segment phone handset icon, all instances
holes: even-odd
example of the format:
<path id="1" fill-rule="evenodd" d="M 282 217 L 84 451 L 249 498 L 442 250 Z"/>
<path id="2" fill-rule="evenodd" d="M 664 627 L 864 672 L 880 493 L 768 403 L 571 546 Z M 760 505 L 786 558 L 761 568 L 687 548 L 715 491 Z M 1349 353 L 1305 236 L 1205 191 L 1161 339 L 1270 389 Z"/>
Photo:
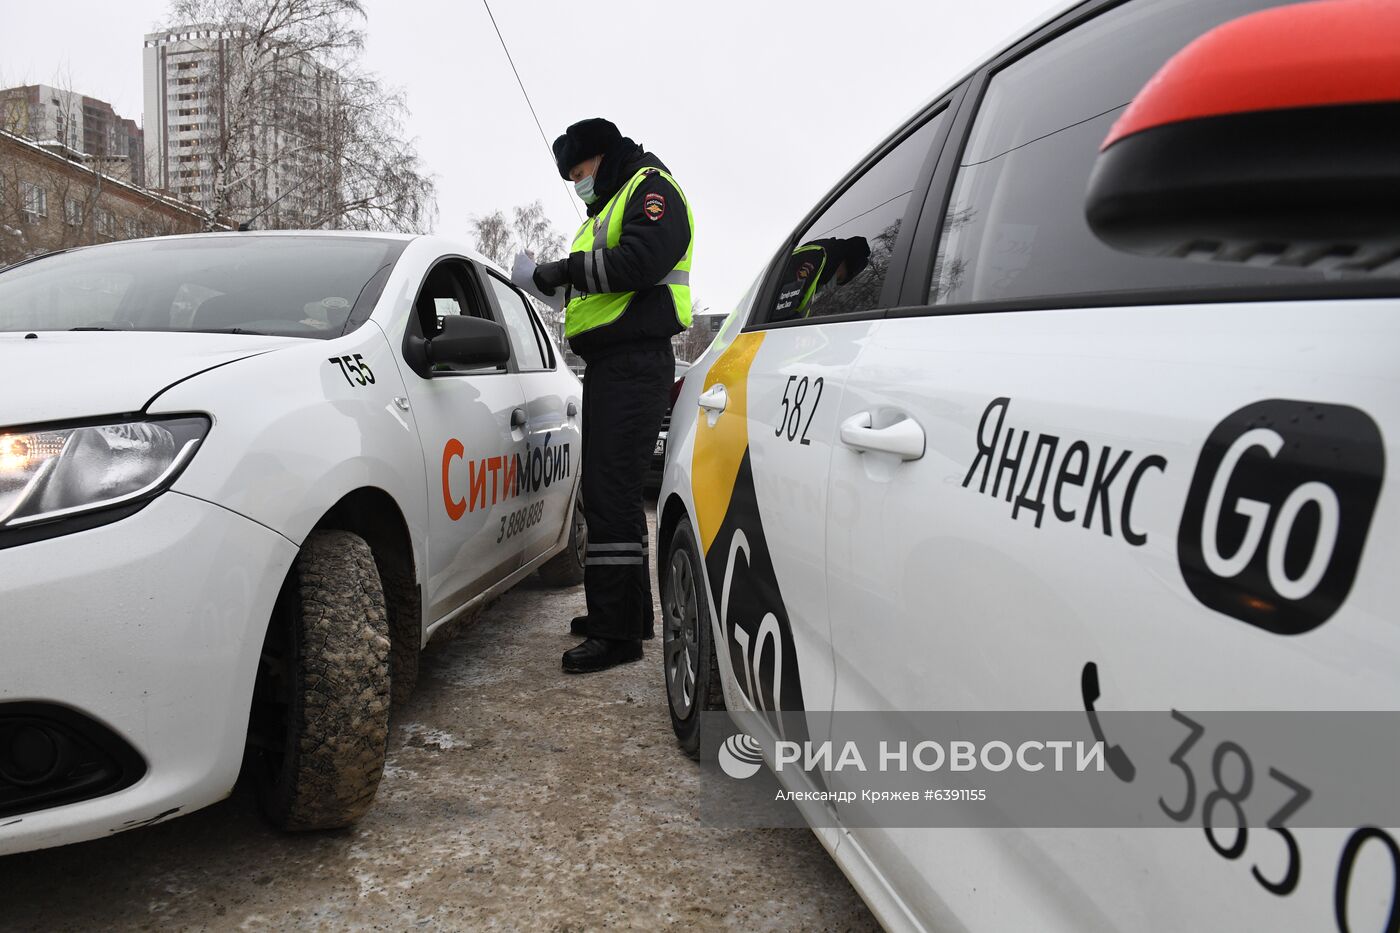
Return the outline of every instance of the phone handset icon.
<path id="1" fill-rule="evenodd" d="M 1098 741 L 1104 743 L 1106 763 L 1115 776 L 1125 783 L 1133 782 L 1137 769 L 1121 746 L 1108 742 L 1104 734 L 1094 704 L 1100 699 L 1100 688 L 1096 662 L 1090 661 L 1084 665 L 1081 677 L 1081 693 L 1091 732 Z"/>

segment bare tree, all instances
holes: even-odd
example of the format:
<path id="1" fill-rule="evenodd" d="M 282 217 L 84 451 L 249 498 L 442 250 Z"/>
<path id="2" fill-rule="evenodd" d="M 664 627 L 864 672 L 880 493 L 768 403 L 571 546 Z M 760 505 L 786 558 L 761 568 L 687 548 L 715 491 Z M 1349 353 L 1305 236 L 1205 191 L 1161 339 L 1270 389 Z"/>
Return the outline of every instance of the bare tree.
<path id="1" fill-rule="evenodd" d="M 192 231 L 194 218 L 187 218 L 182 226 L 173 221 L 171 207 L 153 194 L 112 182 L 97 166 L 91 166 L 74 151 L 8 135 L 0 137 L 0 266 L 53 251 L 118 239 Z"/>
<path id="2" fill-rule="evenodd" d="M 536 262 L 548 262 L 564 257 L 564 240 L 548 220 L 541 201 L 537 200 L 526 205 L 513 207 L 509 216 L 502 210 L 471 219 L 470 225 L 479 251 L 485 256 L 504 268 L 509 270 L 517 253 L 523 251 L 531 254 Z"/>
<path id="3" fill-rule="evenodd" d="M 470 225 L 479 252 L 504 269 L 511 269 L 516 254 L 523 251 L 532 255 L 537 263 L 553 261 L 565 256 L 565 243 L 562 235 L 557 232 L 547 218 L 541 201 L 537 200 L 526 205 L 513 207 L 509 217 L 500 209 L 489 214 L 473 218 Z M 555 326 L 562 320 L 563 314 L 531 298 L 542 319 Z"/>
<path id="4" fill-rule="evenodd" d="M 200 205 L 212 224 L 224 218 L 265 227 L 286 227 L 429 230 L 435 217 L 433 180 L 424 171 L 411 141 L 404 141 L 403 125 L 407 110 L 403 95 L 386 89 L 358 64 L 364 41 L 365 12 L 361 0 L 173 0 L 170 13 L 202 62 L 180 88 L 190 105 L 177 111 L 197 121 L 198 144 L 182 155 L 209 180 Z"/>
<path id="5" fill-rule="evenodd" d="M 692 362 L 705 352 L 715 335 L 709 328 L 707 313 L 709 309 L 697 300 L 692 300 L 692 325 L 672 339 L 673 352 L 677 360 Z"/>
<path id="6" fill-rule="evenodd" d="M 470 224 L 479 252 L 503 268 L 510 268 L 516 251 L 514 234 L 505 212 L 499 209 L 489 214 L 473 218 Z"/>
<path id="7" fill-rule="evenodd" d="M 551 261 L 565 255 L 564 237 L 557 232 L 547 218 L 541 201 L 537 200 L 528 205 L 513 207 L 513 228 L 520 249 L 534 256 L 537 261 Z"/>

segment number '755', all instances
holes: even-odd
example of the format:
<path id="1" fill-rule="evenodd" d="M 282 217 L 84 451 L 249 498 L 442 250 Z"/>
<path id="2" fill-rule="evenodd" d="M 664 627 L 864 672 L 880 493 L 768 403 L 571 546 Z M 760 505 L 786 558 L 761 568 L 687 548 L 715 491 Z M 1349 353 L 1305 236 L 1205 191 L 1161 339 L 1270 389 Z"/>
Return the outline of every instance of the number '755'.
<path id="1" fill-rule="evenodd" d="M 375 383 L 375 378 L 369 366 L 363 359 L 362 354 L 354 354 L 353 358 L 349 356 L 329 358 L 329 362 L 338 365 L 348 384 L 353 385 L 363 386 Z M 354 376 L 352 380 L 352 371 Z"/>

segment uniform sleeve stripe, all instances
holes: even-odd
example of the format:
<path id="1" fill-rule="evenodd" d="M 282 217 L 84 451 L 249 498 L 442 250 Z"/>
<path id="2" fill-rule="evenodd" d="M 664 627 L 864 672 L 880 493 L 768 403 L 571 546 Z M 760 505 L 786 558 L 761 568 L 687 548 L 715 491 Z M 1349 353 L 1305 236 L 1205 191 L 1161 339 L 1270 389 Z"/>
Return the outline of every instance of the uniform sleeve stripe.
<path id="1" fill-rule="evenodd" d="M 604 249 L 594 250 L 592 254 L 595 258 L 596 266 L 596 277 L 599 287 L 598 291 L 605 292 L 611 291 L 606 274 Z"/>
<path id="2" fill-rule="evenodd" d="M 590 543 L 587 548 L 589 554 L 622 553 L 643 553 L 644 545 L 640 543 Z"/>
<path id="3" fill-rule="evenodd" d="M 591 293 L 595 293 L 599 291 L 593 269 L 594 257 L 594 251 L 585 255 L 583 262 L 583 269 L 586 289 Z"/>

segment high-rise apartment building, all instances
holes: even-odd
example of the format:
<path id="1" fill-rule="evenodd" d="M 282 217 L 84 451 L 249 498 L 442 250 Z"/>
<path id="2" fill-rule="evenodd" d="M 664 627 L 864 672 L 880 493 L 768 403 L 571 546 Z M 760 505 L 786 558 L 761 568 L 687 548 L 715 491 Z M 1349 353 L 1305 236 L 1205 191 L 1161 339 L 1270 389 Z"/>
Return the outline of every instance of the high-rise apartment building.
<path id="1" fill-rule="evenodd" d="M 54 143 L 74 153 L 79 160 L 95 170 L 138 186 L 146 184 L 143 132 L 136 121 L 120 117 L 109 103 L 68 90 L 40 84 L 0 90 L 0 130 L 44 143 Z"/>
<path id="2" fill-rule="evenodd" d="M 336 159 L 334 114 L 337 85 L 335 73 L 293 50 L 256 41 L 248 28 L 190 25 L 146 35 L 144 46 L 145 137 L 150 184 L 235 223 L 255 218 L 254 226 L 276 228 L 309 226 L 327 214 L 327 202 L 335 190 Z"/>

